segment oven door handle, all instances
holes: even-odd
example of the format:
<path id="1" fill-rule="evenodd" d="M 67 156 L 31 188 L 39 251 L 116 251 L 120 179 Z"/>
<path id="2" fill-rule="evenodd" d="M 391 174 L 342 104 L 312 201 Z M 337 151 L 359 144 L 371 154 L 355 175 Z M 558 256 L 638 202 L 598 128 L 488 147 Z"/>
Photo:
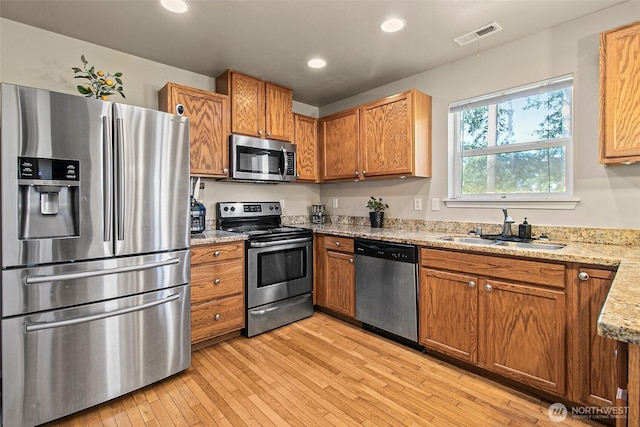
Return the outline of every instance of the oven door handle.
<path id="1" fill-rule="evenodd" d="M 303 238 L 298 238 L 294 239 L 284 240 L 265 242 L 254 242 L 250 241 L 250 247 L 254 247 L 258 248 L 278 246 L 290 244 L 308 242 L 312 241 L 312 237 L 305 237 Z"/>

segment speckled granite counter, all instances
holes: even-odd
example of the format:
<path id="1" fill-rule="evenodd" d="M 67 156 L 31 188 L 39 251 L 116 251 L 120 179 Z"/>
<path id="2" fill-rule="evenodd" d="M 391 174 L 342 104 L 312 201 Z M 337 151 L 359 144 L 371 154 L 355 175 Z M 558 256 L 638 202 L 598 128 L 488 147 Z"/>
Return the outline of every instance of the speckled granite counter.
<path id="1" fill-rule="evenodd" d="M 390 228 L 374 229 L 367 226 L 339 225 L 328 224 L 318 225 L 307 224 L 317 233 L 384 240 L 417 245 L 495 254 L 527 257 L 553 261 L 572 262 L 606 266 L 618 266 L 617 273 L 598 322 L 598 331 L 600 335 L 635 344 L 640 344 L 640 247 L 574 242 L 550 242 L 567 244 L 564 248 L 555 250 L 528 249 L 494 246 L 485 246 L 444 241 L 440 238 L 455 234 L 449 233 L 436 233 Z"/>
<path id="2" fill-rule="evenodd" d="M 192 246 L 208 244 L 212 244 L 246 240 L 248 239 L 248 235 L 239 233 L 234 233 L 218 230 L 210 230 L 203 233 L 191 235 L 191 244 Z"/>
<path id="3" fill-rule="evenodd" d="M 495 246 L 484 246 L 440 240 L 444 237 L 455 235 L 455 233 L 434 232 L 389 227 L 378 229 L 360 225 L 324 224 L 298 224 L 298 226 L 305 226 L 317 233 L 349 237 L 356 237 L 382 240 L 448 249 L 455 249 L 489 254 L 518 256 L 552 261 L 573 262 L 606 266 L 618 266 L 617 273 L 598 322 L 599 335 L 634 344 L 640 344 L 640 246 L 599 244 L 568 241 L 553 241 L 549 242 L 567 244 L 564 248 L 555 250 L 529 249 Z M 246 240 L 248 235 L 215 230 L 191 236 L 191 246 Z"/>

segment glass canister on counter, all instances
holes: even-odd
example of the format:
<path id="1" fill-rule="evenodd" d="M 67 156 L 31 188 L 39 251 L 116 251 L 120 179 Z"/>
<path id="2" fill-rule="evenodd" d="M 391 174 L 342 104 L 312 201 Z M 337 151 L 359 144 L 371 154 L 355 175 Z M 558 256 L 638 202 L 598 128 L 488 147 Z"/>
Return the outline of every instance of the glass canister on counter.
<path id="1" fill-rule="evenodd" d="M 323 204 L 315 204 L 313 205 L 312 206 L 312 222 L 315 224 L 321 224 L 325 223 L 326 219 L 326 206 Z"/>

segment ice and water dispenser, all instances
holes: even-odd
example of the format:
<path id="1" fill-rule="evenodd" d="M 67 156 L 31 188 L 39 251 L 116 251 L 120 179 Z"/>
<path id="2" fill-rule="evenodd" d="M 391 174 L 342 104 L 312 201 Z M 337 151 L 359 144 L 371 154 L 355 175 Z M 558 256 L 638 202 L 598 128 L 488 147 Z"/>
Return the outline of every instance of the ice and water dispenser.
<path id="1" fill-rule="evenodd" d="M 18 235 L 20 239 L 33 239 L 78 236 L 80 227 L 79 206 L 80 162 L 76 160 L 26 157 L 18 157 L 18 212 L 19 226 Z"/>

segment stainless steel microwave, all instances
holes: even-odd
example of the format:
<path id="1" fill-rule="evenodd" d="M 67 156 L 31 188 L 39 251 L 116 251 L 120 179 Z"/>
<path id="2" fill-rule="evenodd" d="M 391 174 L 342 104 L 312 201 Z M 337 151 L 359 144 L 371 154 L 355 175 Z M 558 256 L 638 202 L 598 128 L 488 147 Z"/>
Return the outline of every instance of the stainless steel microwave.
<path id="1" fill-rule="evenodd" d="M 265 139 L 234 134 L 230 136 L 230 178 L 238 180 L 286 182 L 295 181 L 297 177 L 296 145 L 289 142 Z"/>

